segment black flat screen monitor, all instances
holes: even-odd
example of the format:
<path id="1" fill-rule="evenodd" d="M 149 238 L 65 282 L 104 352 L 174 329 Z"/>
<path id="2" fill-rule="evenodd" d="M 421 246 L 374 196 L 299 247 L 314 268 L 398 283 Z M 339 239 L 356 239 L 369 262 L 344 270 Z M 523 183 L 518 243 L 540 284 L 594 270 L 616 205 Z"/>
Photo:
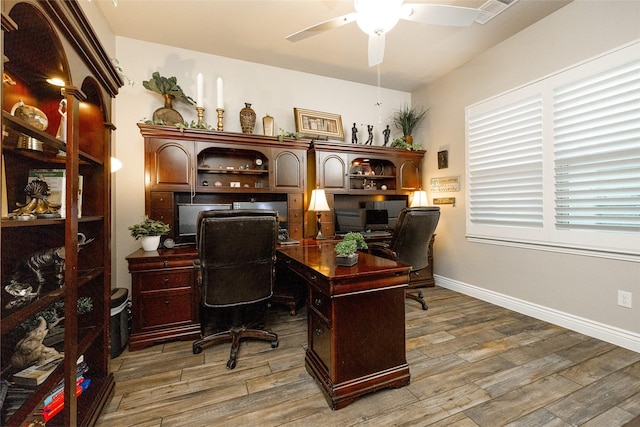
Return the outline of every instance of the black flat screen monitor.
<path id="1" fill-rule="evenodd" d="M 177 221 L 177 228 L 176 232 L 178 237 L 182 237 L 195 236 L 196 232 L 196 224 L 199 211 L 216 210 L 227 210 L 232 209 L 232 204 L 177 204 L 177 212 L 178 216 Z"/>

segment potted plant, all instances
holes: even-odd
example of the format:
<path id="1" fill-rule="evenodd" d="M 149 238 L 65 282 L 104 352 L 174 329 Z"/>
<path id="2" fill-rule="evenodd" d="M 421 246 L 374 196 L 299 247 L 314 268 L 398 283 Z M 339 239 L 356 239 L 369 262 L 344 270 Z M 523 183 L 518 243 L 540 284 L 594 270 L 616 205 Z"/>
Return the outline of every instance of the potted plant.
<path id="1" fill-rule="evenodd" d="M 358 261 L 358 255 L 357 250 L 367 249 L 368 247 L 361 233 L 355 232 L 349 232 L 344 236 L 343 240 L 335 245 L 334 250 L 336 253 L 336 264 L 343 266 L 354 266 Z"/>
<path id="2" fill-rule="evenodd" d="M 194 105 L 195 101 L 190 97 L 186 95 L 182 89 L 177 83 L 177 78 L 174 76 L 167 78 L 159 74 L 159 72 L 154 72 L 151 79 L 142 82 L 144 87 L 149 90 L 163 96 L 165 101 L 165 106 L 156 110 L 153 114 L 153 121 L 163 123 L 169 125 L 183 124 L 184 120 L 180 114 L 172 108 L 172 102 L 175 99 Z"/>
<path id="3" fill-rule="evenodd" d="M 131 234 L 136 240 L 141 239 L 142 246 L 145 251 L 152 251 L 157 250 L 160 242 L 160 237 L 168 233 L 170 229 L 169 225 L 161 221 L 151 219 L 145 215 L 140 223 L 133 225 L 128 228 Z"/>
<path id="4" fill-rule="evenodd" d="M 395 112 L 393 118 L 393 122 L 397 129 L 402 130 L 404 139 L 408 144 L 412 144 L 412 137 L 413 133 L 417 128 L 427 113 L 428 111 L 421 107 L 410 107 L 406 104 Z"/>

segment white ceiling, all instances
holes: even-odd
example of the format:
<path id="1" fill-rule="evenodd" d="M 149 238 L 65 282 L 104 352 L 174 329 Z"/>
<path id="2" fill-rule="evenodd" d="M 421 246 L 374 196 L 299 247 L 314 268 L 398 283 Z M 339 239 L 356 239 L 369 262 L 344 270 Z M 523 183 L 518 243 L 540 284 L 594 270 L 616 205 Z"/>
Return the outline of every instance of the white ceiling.
<path id="1" fill-rule="evenodd" d="M 372 85 L 378 85 L 377 67 L 367 67 L 367 37 L 354 22 L 297 42 L 291 42 L 285 39 L 288 35 L 313 25 L 354 11 L 353 0 L 127 0 L 117 0 L 116 7 L 113 0 L 92 0 L 97 1 L 115 35 L 262 64 Z M 380 67 L 380 85 L 387 88 L 410 92 L 417 87 L 443 75 L 468 61 L 481 52 L 497 44 L 567 4 L 572 0 L 519 0 L 486 24 L 475 23 L 466 28 L 437 26 L 401 20 L 387 35 L 384 61 Z M 467 7 L 480 7 L 486 0 L 408 0 L 405 2 L 446 4 Z"/>

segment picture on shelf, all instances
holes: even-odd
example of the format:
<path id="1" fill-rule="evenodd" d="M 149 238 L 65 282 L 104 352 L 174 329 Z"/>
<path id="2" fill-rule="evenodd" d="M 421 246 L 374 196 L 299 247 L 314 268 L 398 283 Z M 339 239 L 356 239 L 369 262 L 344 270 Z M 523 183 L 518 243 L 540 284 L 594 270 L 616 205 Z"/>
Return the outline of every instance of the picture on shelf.
<path id="1" fill-rule="evenodd" d="M 294 112 L 296 129 L 298 133 L 312 137 L 324 136 L 330 138 L 344 140 L 344 135 L 341 116 L 336 114 L 327 113 L 297 108 L 294 108 Z"/>

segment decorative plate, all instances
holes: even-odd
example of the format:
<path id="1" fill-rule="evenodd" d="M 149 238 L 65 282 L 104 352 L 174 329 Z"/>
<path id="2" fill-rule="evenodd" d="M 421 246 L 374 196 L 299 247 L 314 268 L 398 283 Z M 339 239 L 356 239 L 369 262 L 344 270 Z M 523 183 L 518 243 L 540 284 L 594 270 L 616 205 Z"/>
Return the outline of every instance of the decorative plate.
<path id="1" fill-rule="evenodd" d="M 12 115 L 19 118 L 24 121 L 31 126 L 40 130 L 44 131 L 48 126 L 48 121 L 47 117 L 44 112 L 37 108 L 37 107 L 25 105 L 23 101 L 21 100 L 13 106 L 11 112 Z"/>

